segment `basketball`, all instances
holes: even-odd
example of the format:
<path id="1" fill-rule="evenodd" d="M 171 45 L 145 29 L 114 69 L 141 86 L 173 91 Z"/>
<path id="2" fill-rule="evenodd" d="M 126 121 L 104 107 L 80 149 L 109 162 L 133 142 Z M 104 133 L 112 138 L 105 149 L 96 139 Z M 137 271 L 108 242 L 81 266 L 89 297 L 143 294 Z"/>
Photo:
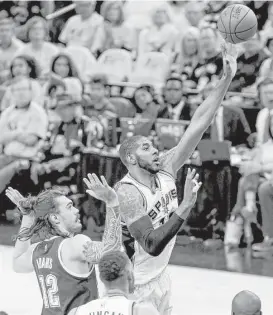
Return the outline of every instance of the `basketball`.
<path id="1" fill-rule="evenodd" d="M 233 44 L 240 43 L 246 41 L 252 37 L 256 33 L 257 29 L 257 19 L 253 11 L 244 5 L 238 4 L 233 4 L 224 9 L 221 13 L 217 23 L 217 27 L 220 33 L 224 40 Z"/>

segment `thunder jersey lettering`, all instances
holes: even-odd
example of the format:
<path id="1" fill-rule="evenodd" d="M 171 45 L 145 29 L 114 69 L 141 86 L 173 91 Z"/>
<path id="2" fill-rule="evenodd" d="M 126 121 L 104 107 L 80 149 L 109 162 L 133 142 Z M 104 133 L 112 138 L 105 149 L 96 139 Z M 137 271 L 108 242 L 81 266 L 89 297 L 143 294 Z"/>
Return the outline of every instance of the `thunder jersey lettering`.
<path id="1" fill-rule="evenodd" d="M 94 273 L 92 274 L 93 269 L 87 274 L 77 274 L 70 271 L 63 265 L 60 253 L 62 243 L 65 239 L 62 237 L 54 237 L 52 238 L 38 243 L 33 252 L 32 261 L 42 296 L 43 304 L 42 315 L 63 315 L 68 313 L 73 308 L 75 308 L 97 298 L 96 286 L 95 282 Z"/>
<path id="2" fill-rule="evenodd" d="M 153 223 L 154 229 L 165 223 L 169 220 L 170 216 L 175 210 L 178 207 L 177 192 L 174 178 L 170 174 L 163 171 L 159 171 L 156 176 L 158 187 L 154 195 L 148 187 L 138 182 L 128 174 L 119 183 L 131 184 L 137 187 L 144 199 L 147 213 Z M 176 236 L 171 240 L 159 256 L 154 257 L 148 254 L 140 245 L 137 241 L 133 242 L 133 249 L 130 245 L 130 241 L 127 228 L 123 222 L 123 236 L 128 237 L 124 241 L 124 245 L 130 258 L 132 257 L 132 261 L 134 266 L 135 284 L 139 285 L 147 283 L 161 274 L 167 266 L 176 240 Z"/>
<path id="3" fill-rule="evenodd" d="M 133 308 L 134 302 L 129 300 L 124 296 L 117 296 L 107 297 L 106 295 L 106 297 L 92 301 L 78 308 L 78 309 L 75 314 L 76 315 L 132 315 L 133 313 Z"/>

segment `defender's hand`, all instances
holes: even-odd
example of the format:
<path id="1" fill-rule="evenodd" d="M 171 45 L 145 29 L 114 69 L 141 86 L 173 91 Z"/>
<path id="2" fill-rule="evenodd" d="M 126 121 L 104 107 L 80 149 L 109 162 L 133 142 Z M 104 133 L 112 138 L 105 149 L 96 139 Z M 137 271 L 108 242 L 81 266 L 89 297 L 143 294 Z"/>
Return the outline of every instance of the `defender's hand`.
<path id="1" fill-rule="evenodd" d="M 195 169 L 191 170 L 189 167 L 188 170 L 185 184 L 184 191 L 183 204 L 187 206 L 188 208 L 192 208 L 196 202 L 197 198 L 197 193 L 200 188 L 202 184 L 202 183 L 198 181 L 199 179 L 199 174 L 196 174 L 196 170 Z"/>
<path id="2" fill-rule="evenodd" d="M 18 190 L 11 188 L 13 187 L 8 187 L 5 192 L 5 195 L 14 203 L 21 213 L 23 215 L 28 215 L 30 214 L 29 210 L 27 210 L 20 206 L 20 201 L 24 200 L 25 199 L 20 193 Z"/>
<path id="3" fill-rule="evenodd" d="M 225 42 L 222 46 L 221 44 L 221 49 L 223 58 L 223 62 L 224 76 L 233 78 L 235 75 L 237 71 L 237 62 L 238 52 L 236 46 L 230 43 Z"/>
<path id="4" fill-rule="evenodd" d="M 117 194 L 116 194 L 115 190 L 110 187 L 103 176 L 99 176 L 101 177 L 101 182 L 95 173 L 92 174 L 88 174 L 87 176 L 88 178 L 89 179 L 85 178 L 83 180 L 86 185 L 88 189 L 86 191 L 88 194 L 95 198 L 104 201 L 109 207 L 111 204 L 111 207 L 119 205 L 118 198 Z"/>

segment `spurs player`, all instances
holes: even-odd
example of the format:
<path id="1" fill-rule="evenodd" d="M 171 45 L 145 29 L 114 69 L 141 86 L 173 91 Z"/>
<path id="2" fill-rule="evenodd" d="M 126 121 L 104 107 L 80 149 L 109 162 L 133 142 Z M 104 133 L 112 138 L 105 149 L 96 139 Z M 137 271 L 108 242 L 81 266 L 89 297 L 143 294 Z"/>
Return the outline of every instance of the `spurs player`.
<path id="1" fill-rule="evenodd" d="M 133 263 L 135 279 L 135 298 L 143 300 L 148 300 L 157 308 L 164 295 L 170 291 L 170 281 L 166 270 L 175 242 L 177 233 L 186 219 L 196 199 L 192 192 L 193 187 L 189 185 L 189 189 L 184 194 L 184 199 L 180 206 L 177 205 L 177 195 L 175 183 L 175 179 L 178 171 L 193 153 L 203 134 L 212 122 L 216 112 L 220 106 L 237 69 L 237 54 L 235 46 L 228 44 L 222 47 L 224 71 L 222 76 L 215 88 L 202 104 L 198 108 L 192 118 L 191 123 L 177 146 L 160 158 L 158 151 L 147 138 L 140 136 L 134 136 L 124 141 L 120 148 L 120 158 L 128 170 L 128 174 L 115 186 L 119 197 L 121 215 L 125 226 L 128 230 L 127 234 L 133 238 L 133 244 L 128 239 L 124 242 L 127 252 Z M 187 177 L 190 182 L 197 181 L 194 172 L 190 172 Z M 171 306 L 167 304 L 162 314 L 171 314 Z"/>
<path id="2" fill-rule="evenodd" d="M 104 283 L 106 289 L 106 293 L 104 297 L 90 302 L 80 307 L 76 310 L 75 315 L 90 315 L 103 314 L 141 315 L 145 314 L 154 315 L 159 315 L 159 313 L 151 304 L 136 303 L 129 299 L 129 293 L 134 291 L 134 277 L 132 264 L 127 255 L 120 251 L 113 251 L 104 255 L 100 260 L 98 266 L 101 281 Z"/>

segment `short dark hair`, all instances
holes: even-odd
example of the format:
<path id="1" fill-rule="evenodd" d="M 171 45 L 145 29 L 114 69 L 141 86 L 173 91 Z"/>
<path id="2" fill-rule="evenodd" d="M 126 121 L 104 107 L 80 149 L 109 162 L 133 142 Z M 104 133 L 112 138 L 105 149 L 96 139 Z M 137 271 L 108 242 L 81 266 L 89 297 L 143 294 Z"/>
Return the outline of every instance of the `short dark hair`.
<path id="1" fill-rule="evenodd" d="M 119 151 L 119 155 L 122 162 L 126 167 L 128 164 L 127 159 L 126 159 L 128 155 L 129 154 L 136 149 L 138 145 L 138 141 L 144 137 L 140 135 L 137 135 L 130 137 L 123 141 L 120 147 Z"/>
<path id="2" fill-rule="evenodd" d="M 95 74 L 97 75 L 93 75 L 90 80 L 90 84 L 94 84 L 98 83 L 103 85 L 105 88 L 108 84 L 108 80 L 106 75 L 104 74 Z"/>
<path id="3" fill-rule="evenodd" d="M 98 266 L 101 279 L 108 282 L 111 282 L 116 280 L 123 276 L 124 272 L 129 261 L 129 260 L 128 256 L 124 253 L 120 251 L 113 251 L 103 255 L 99 262 Z"/>
<path id="4" fill-rule="evenodd" d="M 183 80 L 181 75 L 176 73 L 173 73 L 167 77 L 165 81 L 165 87 L 169 81 L 179 81 L 183 86 Z"/>

